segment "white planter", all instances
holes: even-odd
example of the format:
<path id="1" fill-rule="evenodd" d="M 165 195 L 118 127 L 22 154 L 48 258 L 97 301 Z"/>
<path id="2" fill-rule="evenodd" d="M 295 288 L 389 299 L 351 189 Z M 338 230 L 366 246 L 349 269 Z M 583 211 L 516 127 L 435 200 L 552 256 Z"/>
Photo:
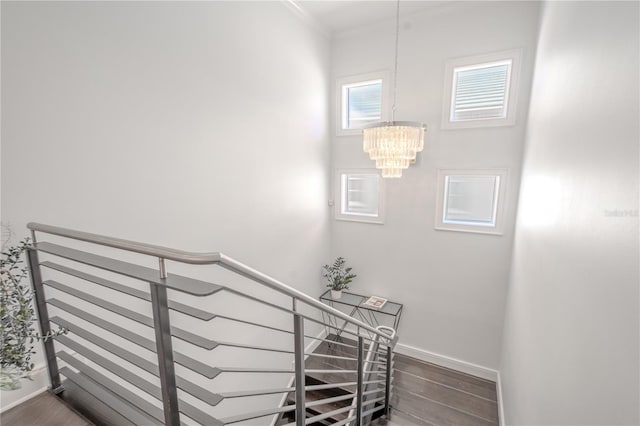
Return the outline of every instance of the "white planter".
<path id="1" fill-rule="evenodd" d="M 342 290 L 333 290 L 332 288 L 331 293 L 332 300 L 333 299 L 341 299 L 342 294 Z"/>

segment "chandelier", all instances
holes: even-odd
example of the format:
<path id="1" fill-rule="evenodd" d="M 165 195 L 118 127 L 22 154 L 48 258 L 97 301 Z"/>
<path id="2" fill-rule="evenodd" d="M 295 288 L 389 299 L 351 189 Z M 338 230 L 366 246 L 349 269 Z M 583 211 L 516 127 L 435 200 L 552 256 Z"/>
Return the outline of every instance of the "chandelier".
<path id="1" fill-rule="evenodd" d="M 395 121 L 398 56 L 400 0 L 398 0 L 396 7 L 396 30 L 395 53 L 395 62 L 393 92 L 392 118 L 391 122 L 378 122 L 365 127 L 363 131 L 363 149 L 376 164 L 376 168 L 381 169 L 383 178 L 398 178 L 402 176 L 402 170 L 406 169 L 415 162 L 417 153 L 423 150 L 426 126 L 422 123 L 405 121 Z"/>

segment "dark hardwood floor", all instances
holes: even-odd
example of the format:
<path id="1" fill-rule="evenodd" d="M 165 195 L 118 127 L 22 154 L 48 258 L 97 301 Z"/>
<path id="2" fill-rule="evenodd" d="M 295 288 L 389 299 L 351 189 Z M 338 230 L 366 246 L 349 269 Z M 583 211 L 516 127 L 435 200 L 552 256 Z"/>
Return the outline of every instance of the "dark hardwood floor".
<path id="1" fill-rule="evenodd" d="M 0 424 L 3 426 L 82 426 L 93 425 L 91 423 L 77 414 L 56 397 L 48 392 L 44 392 L 36 397 L 29 400 L 7 411 L 0 414 Z"/>

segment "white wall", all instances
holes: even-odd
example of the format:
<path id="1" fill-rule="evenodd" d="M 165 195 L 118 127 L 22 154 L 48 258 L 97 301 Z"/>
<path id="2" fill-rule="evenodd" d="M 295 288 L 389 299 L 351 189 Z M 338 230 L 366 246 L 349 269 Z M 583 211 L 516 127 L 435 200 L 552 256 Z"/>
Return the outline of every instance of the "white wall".
<path id="1" fill-rule="evenodd" d="M 27 235 L 26 222 L 35 221 L 194 251 L 220 251 L 310 294 L 320 292 L 320 265 L 329 259 L 329 221 L 327 203 L 329 184 L 328 102 L 329 41 L 309 28 L 280 2 L 44 2 L 2 2 L 2 221 L 11 224 L 19 239 Z M 20 397 L 19 393 L 2 394 L 2 406 Z"/>
<path id="2" fill-rule="evenodd" d="M 536 2 L 500 2 L 475 4 L 462 2 L 421 12 L 401 19 L 397 109 L 396 120 L 424 121 L 428 127 L 424 150 L 419 156 L 417 164 L 405 171 L 401 179 L 386 181 L 386 221 L 384 225 L 376 225 L 337 221 L 332 222 L 332 256 L 344 256 L 358 275 L 352 287 L 352 291 L 379 295 L 406 304 L 399 332 L 401 344 L 493 369 L 497 368 L 513 234 L 524 132 L 536 38 L 539 6 Z M 444 70 L 447 59 L 495 52 L 515 48 L 523 48 L 523 63 L 519 91 L 516 126 L 459 130 L 441 130 L 441 123 L 444 88 Z M 437 168 L 450 169 L 508 168 L 509 172 L 505 214 L 506 224 L 504 236 L 496 236 L 434 230 Z M 337 35 L 332 44 L 332 77 L 336 78 L 393 68 L 395 21 L 389 21 Z M 362 151 L 362 136 L 333 137 L 333 168 L 369 168 L 375 166 Z M 430 355 L 415 350 L 414 355 Z"/>
<path id="3" fill-rule="evenodd" d="M 639 424 L 639 316 L 638 227 L 639 55 L 639 8 L 637 2 L 548 2 L 543 9 L 524 163 L 522 184 L 502 353 L 501 372 L 506 425 L 635 425 Z"/>

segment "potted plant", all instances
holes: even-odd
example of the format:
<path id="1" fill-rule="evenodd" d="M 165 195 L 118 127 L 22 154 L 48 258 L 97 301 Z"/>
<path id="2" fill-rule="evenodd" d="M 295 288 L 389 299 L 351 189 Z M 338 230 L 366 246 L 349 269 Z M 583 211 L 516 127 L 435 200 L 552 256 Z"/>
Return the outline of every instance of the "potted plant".
<path id="1" fill-rule="evenodd" d="M 328 280 L 327 287 L 331 287 L 331 295 L 333 299 L 340 299 L 342 295 L 342 289 L 349 289 L 349 285 L 357 275 L 351 273 L 352 269 L 351 267 L 345 267 L 345 261 L 343 257 L 338 257 L 332 265 L 323 265 L 323 276 Z"/>
<path id="2" fill-rule="evenodd" d="M 23 240 L 17 245 L 4 249 L 0 258 L 0 325 L 1 341 L 0 364 L 0 390 L 14 390 L 20 388 L 20 379 L 29 378 L 34 366 L 30 359 L 34 353 L 34 341 L 43 340 L 68 332 L 63 329 L 51 333 L 46 336 L 41 336 L 34 327 L 35 315 L 33 307 L 33 294 L 29 285 L 22 283 L 27 276 L 27 269 L 24 263 L 24 254 L 29 246 L 29 238 Z"/>

